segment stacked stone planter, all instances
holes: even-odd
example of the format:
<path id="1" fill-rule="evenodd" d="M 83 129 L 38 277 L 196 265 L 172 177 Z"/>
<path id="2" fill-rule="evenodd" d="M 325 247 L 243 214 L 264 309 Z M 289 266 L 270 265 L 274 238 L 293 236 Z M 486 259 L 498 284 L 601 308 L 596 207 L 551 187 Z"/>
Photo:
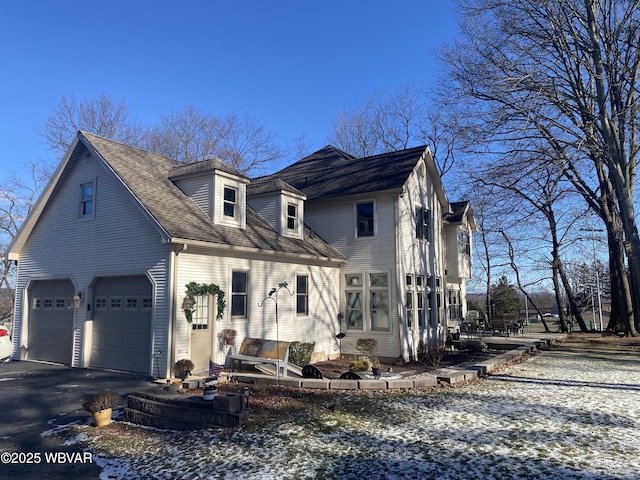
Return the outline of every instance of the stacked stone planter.
<path id="1" fill-rule="evenodd" d="M 128 397 L 128 404 L 125 410 L 125 420 L 134 423 L 163 429 L 184 430 L 191 430 L 207 428 L 236 428 L 241 426 L 248 413 L 247 400 L 244 395 L 217 396 L 210 401 L 206 401 L 200 396 L 191 396 L 163 391 L 157 388 L 148 389 L 132 392 Z"/>

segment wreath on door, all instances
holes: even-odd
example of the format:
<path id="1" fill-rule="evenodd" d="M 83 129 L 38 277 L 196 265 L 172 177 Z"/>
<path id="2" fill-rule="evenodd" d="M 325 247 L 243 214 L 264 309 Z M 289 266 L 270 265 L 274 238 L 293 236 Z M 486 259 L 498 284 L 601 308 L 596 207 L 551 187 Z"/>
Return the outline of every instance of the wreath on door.
<path id="1" fill-rule="evenodd" d="M 222 319 L 224 310 L 226 305 L 224 292 L 216 284 L 199 284 L 195 282 L 191 282 L 186 285 L 186 295 L 183 301 L 182 308 L 188 323 L 192 323 L 193 315 L 197 303 L 196 299 L 198 296 L 215 295 L 217 298 L 217 311 L 216 320 Z"/>

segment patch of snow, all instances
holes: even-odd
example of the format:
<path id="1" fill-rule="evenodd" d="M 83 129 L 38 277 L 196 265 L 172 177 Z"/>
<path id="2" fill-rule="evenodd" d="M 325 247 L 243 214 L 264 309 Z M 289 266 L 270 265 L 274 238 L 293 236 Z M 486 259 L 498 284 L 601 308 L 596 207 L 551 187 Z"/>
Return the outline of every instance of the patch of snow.
<path id="1" fill-rule="evenodd" d="M 640 362 L 635 355 L 585 359 L 566 354 L 560 349 L 543 353 L 524 363 L 513 366 L 484 382 L 457 389 L 446 389 L 425 393 L 348 395 L 340 399 L 346 407 L 320 416 L 292 415 L 286 423 L 268 425 L 255 429 L 172 432 L 150 429 L 150 434 L 137 436 L 135 445 L 118 445 L 110 455 L 97 448 L 100 442 L 83 432 L 75 440 L 88 443 L 104 479 L 136 478 L 305 479 L 323 478 L 386 479 L 430 478 L 447 479 L 473 478 L 484 479 L 559 478 L 566 480 L 636 479 L 640 467 Z M 362 395 L 367 395 L 366 407 L 356 410 Z"/>

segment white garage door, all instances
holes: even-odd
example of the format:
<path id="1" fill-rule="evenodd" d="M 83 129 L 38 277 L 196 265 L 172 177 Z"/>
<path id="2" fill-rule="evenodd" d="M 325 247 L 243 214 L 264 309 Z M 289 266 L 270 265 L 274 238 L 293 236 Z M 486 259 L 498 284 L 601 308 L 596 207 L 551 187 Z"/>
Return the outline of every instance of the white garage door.
<path id="1" fill-rule="evenodd" d="M 146 374 L 150 373 L 152 333 L 152 287 L 148 279 L 142 275 L 133 277 L 112 277 L 99 279 L 94 286 L 91 361 L 91 367 L 112 369 Z"/>
<path id="2" fill-rule="evenodd" d="M 49 280 L 45 281 L 33 281 L 29 288 L 29 298 L 30 304 L 29 308 L 27 358 L 33 360 L 39 360 L 67 364 L 71 364 L 73 343 L 73 311 L 70 307 L 70 302 L 74 292 L 73 284 L 68 280 Z"/>

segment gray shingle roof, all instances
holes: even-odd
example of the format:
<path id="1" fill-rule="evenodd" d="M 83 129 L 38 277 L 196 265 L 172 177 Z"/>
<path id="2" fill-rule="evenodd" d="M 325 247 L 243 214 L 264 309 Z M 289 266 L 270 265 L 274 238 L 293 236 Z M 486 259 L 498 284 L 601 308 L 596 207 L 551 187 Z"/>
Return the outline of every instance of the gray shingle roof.
<path id="1" fill-rule="evenodd" d="M 243 229 L 214 224 L 211 219 L 174 184 L 170 179 L 183 164 L 171 159 L 143 150 L 122 144 L 85 132 L 80 132 L 79 137 L 88 148 L 99 155 L 167 234 L 172 238 L 279 253 L 296 255 L 320 259 L 345 260 L 342 255 L 306 226 L 304 240 L 281 236 L 259 215 L 247 206 L 247 227 Z M 202 164 L 193 168 L 203 168 Z"/>
<path id="2" fill-rule="evenodd" d="M 263 177 L 252 181 L 247 187 L 247 195 L 259 195 L 284 191 L 293 193 L 299 195 L 304 196 L 304 193 L 278 178 L 270 177 Z"/>
<path id="3" fill-rule="evenodd" d="M 276 173 L 264 178 L 277 178 L 282 180 L 303 192 L 309 201 L 389 190 L 400 190 L 404 184 L 419 160 L 427 149 L 426 145 L 396 152 L 392 152 L 363 158 L 356 158 L 332 146 L 327 146 Z"/>
<path id="4" fill-rule="evenodd" d="M 179 177 L 203 172 L 212 172 L 216 170 L 222 171 L 241 178 L 249 178 L 241 172 L 230 165 L 227 164 L 219 158 L 211 158 L 202 161 L 186 164 L 181 163 L 178 165 L 174 166 L 171 172 L 170 179 L 179 178 Z"/>

